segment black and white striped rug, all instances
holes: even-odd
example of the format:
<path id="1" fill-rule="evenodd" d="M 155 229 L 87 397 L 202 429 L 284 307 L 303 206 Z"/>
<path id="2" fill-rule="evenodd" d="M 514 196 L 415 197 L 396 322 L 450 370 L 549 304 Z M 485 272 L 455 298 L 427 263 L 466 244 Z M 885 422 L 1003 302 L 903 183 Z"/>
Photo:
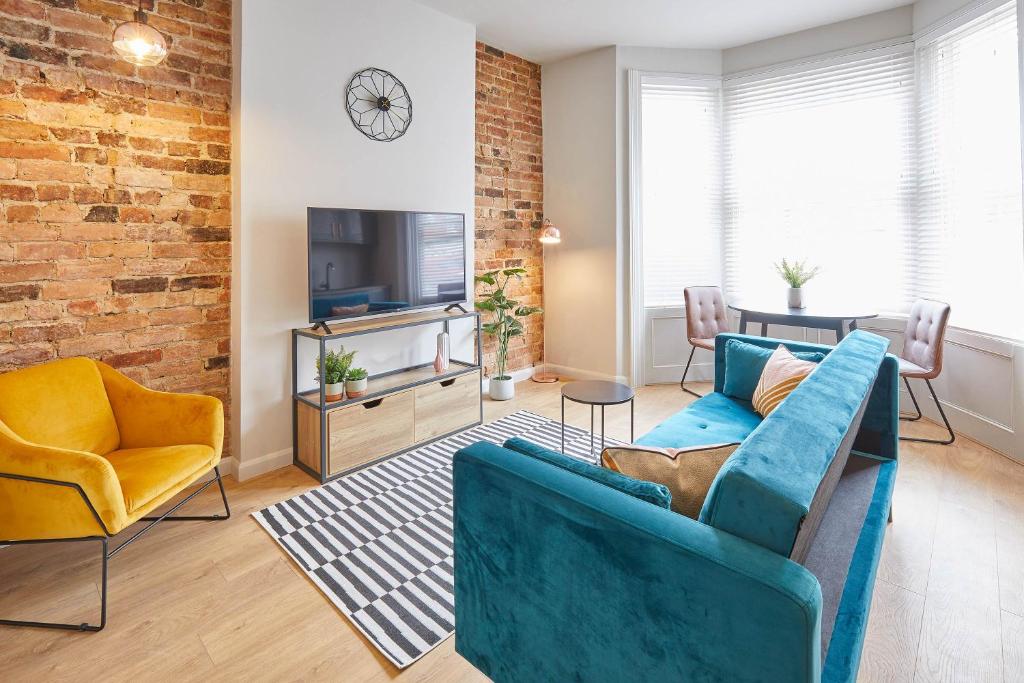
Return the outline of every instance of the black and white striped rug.
<path id="1" fill-rule="evenodd" d="M 561 424 L 523 410 L 511 415 L 389 459 L 252 514 L 337 608 L 398 668 L 407 667 L 454 633 L 453 583 L 452 460 L 456 450 L 480 440 L 500 444 L 515 435 L 555 450 L 560 450 Z M 566 426 L 566 453 L 590 462 L 590 432 Z"/>

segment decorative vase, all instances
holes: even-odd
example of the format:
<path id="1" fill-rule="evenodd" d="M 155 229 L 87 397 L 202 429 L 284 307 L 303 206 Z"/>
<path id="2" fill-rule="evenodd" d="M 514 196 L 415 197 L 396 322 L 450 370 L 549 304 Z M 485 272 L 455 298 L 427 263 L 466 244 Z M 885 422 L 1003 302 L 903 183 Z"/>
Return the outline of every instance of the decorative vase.
<path id="1" fill-rule="evenodd" d="M 492 400 L 503 401 L 512 399 L 514 396 L 514 380 L 509 376 L 505 376 L 500 378 L 495 377 L 489 380 L 489 395 Z"/>
<path id="2" fill-rule="evenodd" d="M 368 384 L 368 378 L 364 377 L 360 379 L 352 379 L 346 380 L 346 390 L 349 398 L 357 398 L 362 396 L 366 393 Z"/>
<path id="3" fill-rule="evenodd" d="M 805 306 L 802 288 L 798 288 L 790 287 L 788 290 L 788 304 L 789 308 L 801 309 L 805 308 Z"/>
<path id="4" fill-rule="evenodd" d="M 433 366 L 436 373 L 440 374 L 448 370 L 450 363 L 450 338 L 448 333 L 442 332 L 437 335 L 437 351 Z"/>
<path id="5" fill-rule="evenodd" d="M 329 383 L 325 385 L 325 400 L 329 402 L 341 400 L 344 394 L 345 385 L 343 381 L 336 383 Z"/>

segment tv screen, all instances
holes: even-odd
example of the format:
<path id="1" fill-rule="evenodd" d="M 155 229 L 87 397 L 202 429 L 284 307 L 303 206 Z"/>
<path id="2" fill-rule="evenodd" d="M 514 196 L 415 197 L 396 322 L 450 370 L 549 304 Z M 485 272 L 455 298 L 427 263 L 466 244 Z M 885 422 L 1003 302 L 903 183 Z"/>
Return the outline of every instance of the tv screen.
<path id="1" fill-rule="evenodd" d="M 317 208 L 308 208 L 308 272 L 310 299 L 310 323 L 466 302 L 466 262 L 465 219 L 464 214 Z"/>

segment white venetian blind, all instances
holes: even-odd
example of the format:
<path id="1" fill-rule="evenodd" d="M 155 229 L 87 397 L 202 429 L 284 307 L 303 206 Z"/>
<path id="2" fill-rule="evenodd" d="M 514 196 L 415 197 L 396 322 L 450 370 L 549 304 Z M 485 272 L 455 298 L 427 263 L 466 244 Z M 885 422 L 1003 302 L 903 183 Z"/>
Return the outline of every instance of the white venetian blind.
<path id="1" fill-rule="evenodd" d="M 847 302 L 881 311 L 903 311 L 911 297 L 905 265 L 909 257 L 913 217 L 914 171 L 914 63 L 911 43 L 726 80 L 724 90 L 724 252 L 727 292 L 730 297 L 756 301 L 779 301 L 785 286 L 772 265 L 781 258 L 804 259 L 822 269 L 807 292 L 811 305 Z"/>
<path id="2" fill-rule="evenodd" d="M 720 83 L 716 80 L 693 79 L 680 76 L 644 76 L 641 81 L 641 147 L 643 274 L 644 307 L 682 306 L 684 287 L 695 284 L 719 284 L 721 280 L 721 210 Z"/>
<path id="3" fill-rule="evenodd" d="M 915 287 L 921 295 L 946 301 L 951 305 L 951 325 L 1024 339 L 1019 296 L 1024 290 L 1024 232 L 1022 228 L 1021 167 L 1016 5 L 1010 1 L 937 38 L 922 40 L 918 50 L 920 181 L 918 203 L 918 241 L 913 272 Z"/>

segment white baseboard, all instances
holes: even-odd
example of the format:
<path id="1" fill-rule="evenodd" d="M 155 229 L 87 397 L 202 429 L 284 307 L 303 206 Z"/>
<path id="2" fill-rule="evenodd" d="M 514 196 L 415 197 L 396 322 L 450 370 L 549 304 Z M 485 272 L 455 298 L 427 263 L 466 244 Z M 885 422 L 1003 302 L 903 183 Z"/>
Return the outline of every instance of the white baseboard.
<path id="1" fill-rule="evenodd" d="M 549 363 L 545 363 L 540 371 L 545 373 L 557 375 L 561 379 L 601 380 L 612 381 L 622 383 L 628 383 L 628 379 L 622 375 L 612 375 L 555 364 Z"/>
<path id="2" fill-rule="evenodd" d="M 528 379 L 533 376 L 535 369 L 534 367 L 530 367 L 511 372 L 510 374 L 514 382 L 517 383 Z M 489 390 L 489 378 L 484 377 L 482 381 L 482 391 L 485 395 Z"/>
<path id="3" fill-rule="evenodd" d="M 293 461 L 293 448 L 289 447 L 281 450 L 243 461 L 237 467 L 236 478 L 240 481 L 244 481 L 262 474 L 291 465 Z"/>
<path id="4" fill-rule="evenodd" d="M 942 400 L 943 408 L 955 432 L 971 439 L 1020 463 L 1020 458 L 1014 455 L 1015 434 L 1011 429 L 992 420 L 958 405 Z M 928 391 L 922 386 L 920 390 L 914 391 L 924 417 L 942 427 L 942 420 Z M 899 393 L 900 399 L 900 408 L 903 415 L 913 415 L 913 404 L 907 391 L 902 386 Z"/>
<path id="5" fill-rule="evenodd" d="M 223 457 L 219 465 L 222 476 L 231 475 L 238 479 L 238 459 L 234 456 L 229 456 L 227 457 Z"/>

